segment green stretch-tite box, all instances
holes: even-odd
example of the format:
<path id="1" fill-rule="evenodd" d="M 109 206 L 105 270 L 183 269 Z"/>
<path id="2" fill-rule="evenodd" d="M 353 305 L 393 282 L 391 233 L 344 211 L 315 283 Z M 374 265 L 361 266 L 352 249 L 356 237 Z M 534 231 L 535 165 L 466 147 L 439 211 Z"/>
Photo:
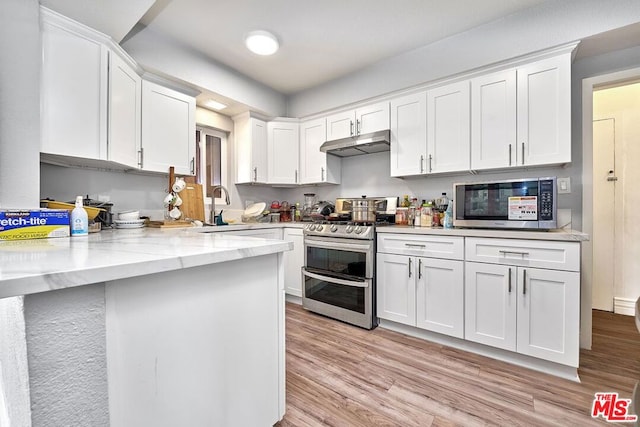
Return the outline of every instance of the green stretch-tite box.
<path id="1" fill-rule="evenodd" d="M 69 237 L 70 233 L 70 212 L 67 210 L 49 209 L 33 209 L 29 210 L 0 210 L 0 240 L 18 240 L 63 237 Z"/>

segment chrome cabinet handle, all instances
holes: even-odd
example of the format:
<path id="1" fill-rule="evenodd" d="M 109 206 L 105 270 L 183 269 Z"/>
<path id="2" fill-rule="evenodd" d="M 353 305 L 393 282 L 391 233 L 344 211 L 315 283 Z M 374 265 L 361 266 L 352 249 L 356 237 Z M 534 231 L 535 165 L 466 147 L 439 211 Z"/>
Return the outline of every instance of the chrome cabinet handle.
<path id="1" fill-rule="evenodd" d="M 356 123 L 356 135 L 359 135 L 361 131 L 361 124 L 360 120 L 357 120 Z"/>
<path id="2" fill-rule="evenodd" d="M 512 289 L 512 269 L 510 268 L 507 270 L 509 271 L 508 276 L 508 292 L 511 293 Z"/>
<path id="3" fill-rule="evenodd" d="M 422 278 L 421 269 L 422 269 L 421 262 L 421 258 L 419 258 L 418 274 L 419 272 L 418 278 L 420 279 Z"/>
<path id="4" fill-rule="evenodd" d="M 405 243 L 405 246 L 412 248 L 426 248 L 426 245 L 422 244 L 417 244 Z"/>
<path id="5" fill-rule="evenodd" d="M 139 159 L 138 164 L 140 168 L 143 168 L 143 148 L 142 146 L 138 152 L 139 156 Z"/>
<path id="6" fill-rule="evenodd" d="M 324 167 L 321 167 L 321 180 L 323 183 L 325 179 L 324 177 L 325 171 Z"/>
<path id="7" fill-rule="evenodd" d="M 190 162 L 190 171 L 191 175 L 195 175 L 195 159 L 193 156 Z"/>
<path id="8" fill-rule="evenodd" d="M 412 258 L 409 258 L 408 269 L 408 277 L 411 278 L 412 276 Z"/>
<path id="9" fill-rule="evenodd" d="M 257 182 L 257 167 L 254 167 L 254 171 L 253 169 L 254 175 L 254 182 Z"/>
<path id="10" fill-rule="evenodd" d="M 424 173 L 424 155 L 421 155 L 420 158 L 420 172 L 421 174 Z"/>
<path id="11" fill-rule="evenodd" d="M 428 172 L 431 173 L 432 171 L 432 156 L 430 153 L 429 158 L 429 168 Z"/>
<path id="12" fill-rule="evenodd" d="M 297 183 L 298 181 L 298 171 L 296 168 L 295 173 L 294 182 Z"/>
<path id="13" fill-rule="evenodd" d="M 354 125 L 353 121 L 350 121 L 350 136 L 354 136 Z"/>
<path id="14" fill-rule="evenodd" d="M 508 254 L 516 254 L 525 256 L 529 256 L 530 255 L 529 252 L 524 252 L 505 250 L 499 250 L 499 253 L 503 254 L 505 256 Z"/>
<path id="15" fill-rule="evenodd" d="M 526 295 L 526 269 L 523 269 L 523 295 Z"/>
<path id="16" fill-rule="evenodd" d="M 509 151 L 508 155 L 509 159 L 509 166 L 513 165 L 512 164 L 512 144 L 509 144 L 508 147 L 508 151 Z"/>
<path id="17" fill-rule="evenodd" d="M 522 146 L 522 155 L 521 164 L 524 165 L 525 163 L 524 159 L 525 153 L 525 144 L 523 141 Z"/>

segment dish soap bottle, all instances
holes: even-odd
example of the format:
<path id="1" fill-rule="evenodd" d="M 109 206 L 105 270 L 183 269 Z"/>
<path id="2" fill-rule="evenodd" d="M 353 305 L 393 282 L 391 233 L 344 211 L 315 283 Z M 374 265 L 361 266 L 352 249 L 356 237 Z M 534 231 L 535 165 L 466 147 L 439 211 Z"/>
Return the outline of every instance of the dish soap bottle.
<path id="1" fill-rule="evenodd" d="M 453 203 L 449 202 L 444 216 L 443 223 L 444 228 L 449 229 L 453 228 Z"/>
<path id="2" fill-rule="evenodd" d="M 88 216 L 86 212 L 83 207 L 83 199 L 81 195 L 76 197 L 75 207 L 71 213 L 71 237 L 88 236 Z"/>

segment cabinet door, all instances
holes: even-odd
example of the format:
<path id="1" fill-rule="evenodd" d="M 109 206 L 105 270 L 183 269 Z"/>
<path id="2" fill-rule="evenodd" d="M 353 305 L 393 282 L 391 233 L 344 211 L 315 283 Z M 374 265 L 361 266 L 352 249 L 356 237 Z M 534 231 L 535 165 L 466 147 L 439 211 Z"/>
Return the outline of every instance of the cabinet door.
<path id="1" fill-rule="evenodd" d="M 470 142 L 469 81 L 464 81 L 427 91 L 427 159 L 426 172 L 431 173 L 460 171 L 468 170 L 470 166 Z"/>
<path id="2" fill-rule="evenodd" d="M 571 366 L 578 367 L 579 355 L 580 289 L 580 276 L 579 272 L 574 272 L 518 267 L 517 280 L 518 285 L 517 330 L 517 351 L 527 355 Z"/>
<path id="3" fill-rule="evenodd" d="M 416 272 L 415 262 L 415 258 L 399 255 L 377 253 L 377 273 L 376 277 L 377 283 L 377 289 L 376 293 L 377 303 L 377 317 L 389 320 L 408 325 L 415 326 L 416 322 L 415 276 Z"/>
<path id="4" fill-rule="evenodd" d="M 283 237 L 285 241 L 293 242 L 294 247 L 292 251 L 283 252 L 284 274 L 285 293 L 299 297 L 302 297 L 302 279 L 301 270 L 304 264 L 303 229 L 285 228 L 283 232 Z"/>
<path id="5" fill-rule="evenodd" d="M 299 182 L 298 170 L 299 152 L 299 127 L 298 123 L 272 121 L 267 124 L 267 157 L 268 161 L 267 168 L 267 182 L 277 184 L 295 184 Z"/>
<path id="6" fill-rule="evenodd" d="M 251 160 L 253 182 L 267 182 L 268 175 L 267 144 L 267 126 L 266 122 L 252 118 L 250 124 L 251 131 L 250 132 Z"/>
<path id="7" fill-rule="evenodd" d="M 108 145 L 108 159 L 115 162 L 133 167 L 139 168 L 139 152 L 141 144 L 141 79 L 134 69 L 116 54 L 112 52 L 110 56 L 109 77 L 109 122 Z"/>
<path id="8" fill-rule="evenodd" d="M 339 157 L 327 154 L 320 151 L 320 146 L 327 140 L 326 135 L 326 118 L 300 123 L 300 184 L 325 183 L 330 183 L 339 184 L 341 176 L 341 162 Z"/>
<path id="9" fill-rule="evenodd" d="M 391 113 L 390 170 L 391 176 L 398 176 L 417 175 L 425 172 L 425 165 L 427 144 L 426 93 L 422 92 L 391 100 Z"/>
<path id="10" fill-rule="evenodd" d="M 476 78 L 471 80 L 471 169 L 476 170 L 507 167 L 516 165 L 516 71 L 512 69 Z"/>
<path id="11" fill-rule="evenodd" d="M 355 114 L 353 110 L 343 112 L 334 114 L 327 117 L 326 122 L 327 141 L 335 140 L 352 136 L 355 134 Z"/>
<path id="12" fill-rule="evenodd" d="M 516 351 L 516 267 L 481 263 L 465 262 L 465 339 L 476 342 L 512 351 Z"/>
<path id="13" fill-rule="evenodd" d="M 170 166 L 175 166 L 175 174 L 186 175 L 195 174 L 195 99 L 179 92 L 148 81 L 143 81 L 142 108 L 142 168 L 149 171 L 168 172 Z"/>
<path id="14" fill-rule="evenodd" d="M 416 295 L 416 327 L 460 338 L 464 338 L 464 265 L 463 261 L 423 258 L 417 258 L 418 264 L 417 268 L 418 272 Z"/>
<path id="15" fill-rule="evenodd" d="M 356 110 L 356 122 L 355 133 L 359 135 L 389 129 L 390 127 L 390 106 L 389 102 L 383 102 L 381 103 L 365 106 Z"/>
<path id="16" fill-rule="evenodd" d="M 518 150 L 517 159 L 519 165 L 534 165 L 566 163 L 571 161 L 571 84 L 570 53 L 553 58 L 539 61 L 517 69 L 517 92 L 518 113 L 517 134 Z"/>
<path id="17" fill-rule="evenodd" d="M 41 151 L 45 153 L 85 158 L 107 160 L 107 117 L 108 51 L 103 45 L 80 34 L 43 20 L 42 27 L 42 82 Z"/>

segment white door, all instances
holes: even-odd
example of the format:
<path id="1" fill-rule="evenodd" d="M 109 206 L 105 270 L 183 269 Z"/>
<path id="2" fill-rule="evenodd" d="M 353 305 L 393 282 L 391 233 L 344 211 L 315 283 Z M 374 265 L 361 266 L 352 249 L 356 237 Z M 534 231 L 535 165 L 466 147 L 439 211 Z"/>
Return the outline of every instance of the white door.
<path id="1" fill-rule="evenodd" d="M 465 262 L 465 339 L 476 342 L 512 351 L 516 351 L 516 297 L 517 293 L 516 274 L 516 267 L 485 263 Z"/>
<path id="2" fill-rule="evenodd" d="M 327 159 L 327 154 L 320 151 L 320 147 L 326 140 L 326 118 L 322 118 L 308 122 L 304 122 L 300 124 L 300 180 L 302 184 L 323 182 L 326 178 L 326 173 Z"/>
<path id="3" fill-rule="evenodd" d="M 536 62 L 517 69 L 517 150 L 516 157 L 518 165 L 536 165 L 566 163 L 571 161 L 571 61 L 570 53 L 560 56 Z"/>
<path id="4" fill-rule="evenodd" d="M 299 297 L 302 297 L 302 277 L 301 270 L 304 264 L 303 229 L 285 228 L 283 231 L 283 240 L 293 242 L 294 247 L 292 251 L 283 252 L 284 274 L 285 293 Z"/>
<path id="5" fill-rule="evenodd" d="M 592 308 L 612 312 L 613 308 L 616 260 L 614 252 L 615 244 L 615 181 L 607 181 L 615 176 L 608 171 L 615 171 L 615 119 L 593 120 L 593 198 L 594 202 L 593 221 L 593 233 L 592 237 L 594 265 L 593 269 Z"/>
<path id="6" fill-rule="evenodd" d="M 286 122 L 277 122 L 273 121 L 267 123 L 267 155 L 268 161 L 267 168 L 268 182 L 278 184 L 295 184 L 299 182 L 298 170 L 299 152 L 299 127 L 298 123 Z"/>
<path id="7" fill-rule="evenodd" d="M 459 261 L 430 258 L 417 258 L 417 269 L 418 273 L 416 295 L 416 326 L 425 329 L 459 338 L 464 338 L 464 261 Z"/>
<path id="8" fill-rule="evenodd" d="M 389 320 L 408 325 L 415 326 L 416 320 L 415 274 L 416 274 L 415 258 L 400 255 L 377 253 L 377 273 L 376 277 L 377 283 L 376 297 L 377 299 L 377 317 Z"/>
<path id="9" fill-rule="evenodd" d="M 425 173 L 425 168 L 427 141 L 426 92 L 418 93 L 391 100 L 391 107 L 390 176 L 405 176 Z"/>
<path id="10" fill-rule="evenodd" d="M 571 366 L 578 367 L 579 351 L 580 284 L 580 273 L 563 271 L 518 267 L 517 272 L 517 306 L 517 351 L 523 354 Z"/>
<path id="11" fill-rule="evenodd" d="M 470 166 L 470 114 L 469 81 L 464 81 L 427 91 L 427 159 L 426 172 L 431 173 L 460 171 L 468 170 Z"/>
<path id="12" fill-rule="evenodd" d="M 108 159 L 115 162 L 137 168 L 139 167 L 139 152 L 141 144 L 141 97 L 142 93 L 141 84 L 142 80 L 135 70 L 117 55 L 112 52 L 110 56 L 109 77 L 109 121 L 108 144 Z"/>
<path id="13" fill-rule="evenodd" d="M 508 167 L 516 164 L 516 71 L 512 69 L 483 76 L 471 80 L 471 169 L 477 170 Z"/>
<path id="14" fill-rule="evenodd" d="M 369 133 L 381 130 L 389 129 L 390 125 L 390 109 L 389 102 L 380 103 L 371 105 L 360 108 L 356 111 L 356 125 L 355 132 L 357 135 Z"/>

